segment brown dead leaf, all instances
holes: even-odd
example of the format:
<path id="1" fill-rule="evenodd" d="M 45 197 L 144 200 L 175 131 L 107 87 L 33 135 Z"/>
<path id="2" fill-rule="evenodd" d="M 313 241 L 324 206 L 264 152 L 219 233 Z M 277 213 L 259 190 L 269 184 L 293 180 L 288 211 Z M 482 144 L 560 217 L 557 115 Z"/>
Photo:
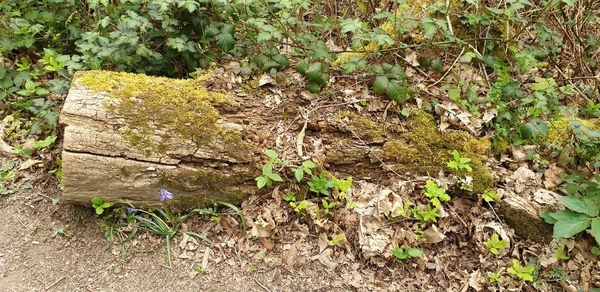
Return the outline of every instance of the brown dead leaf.
<path id="1" fill-rule="evenodd" d="M 317 260 L 326 267 L 331 270 L 335 269 L 338 265 L 338 263 L 334 261 L 332 257 L 333 253 L 333 249 L 325 249 L 324 251 L 313 257 L 312 256 L 312 260 Z"/>
<path id="2" fill-rule="evenodd" d="M 553 163 L 548 166 L 544 173 L 544 187 L 549 190 L 553 190 L 555 189 L 562 183 L 562 179 L 560 177 L 564 174 L 565 170 L 564 169 L 559 167 L 555 164 Z"/>
<path id="3" fill-rule="evenodd" d="M 430 228 L 426 229 L 423 233 L 424 238 L 425 238 L 427 243 L 438 243 L 444 240 L 446 237 L 443 233 L 439 231 L 439 230 L 435 224 L 433 224 Z"/>

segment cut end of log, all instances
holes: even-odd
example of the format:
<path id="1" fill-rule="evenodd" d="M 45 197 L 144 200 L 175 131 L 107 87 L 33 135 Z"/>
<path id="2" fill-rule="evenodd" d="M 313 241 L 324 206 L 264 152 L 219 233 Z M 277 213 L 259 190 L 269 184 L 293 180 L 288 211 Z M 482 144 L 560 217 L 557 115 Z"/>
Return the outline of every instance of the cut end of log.
<path id="1" fill-rule="evenodd" d="M 64 125 L 63 164 L 64 191 L 62 196 L 65 202 L 89 204 L 92 197 L 97 196 L 106 201 L 117 203 L 133 203 L 137 206 L 151 207 L 160 206 L 159 189 L 167 189 L 175 195 L 173 200 L 168 203 L 172 206 L 195 207 L 217 200 L 239 202 L 254 192 L 252 153 L 243 140 L 244 127 L 222 117 L 217 110 L 219 104 L 224 102 L 223 94 L 210 92 L 196 80 L 179 80 L 135 74 L 98 71 L 76 73 L 59 121 Z"/>

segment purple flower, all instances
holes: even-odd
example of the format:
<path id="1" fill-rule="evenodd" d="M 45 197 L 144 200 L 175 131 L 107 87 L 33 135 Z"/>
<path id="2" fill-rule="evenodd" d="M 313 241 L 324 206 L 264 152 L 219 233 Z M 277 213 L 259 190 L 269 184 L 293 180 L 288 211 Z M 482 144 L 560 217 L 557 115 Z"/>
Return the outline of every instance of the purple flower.
<path id="1" fill-rule="evenodd" d="M 139 212 L 139 209 L 131 207 L 130 207 L 126 208 L 127 215 L 128 214 L 133 214 L 137 212 L 138 210 Z"/>
<path id="2" fill-rule="evenodd" d="M 166 200 L 170 200 L 173 199 L 173 193 L 170 192 L 164 189 L 161 189 L 160 192 L 160 201 L 162 202 Z"/>

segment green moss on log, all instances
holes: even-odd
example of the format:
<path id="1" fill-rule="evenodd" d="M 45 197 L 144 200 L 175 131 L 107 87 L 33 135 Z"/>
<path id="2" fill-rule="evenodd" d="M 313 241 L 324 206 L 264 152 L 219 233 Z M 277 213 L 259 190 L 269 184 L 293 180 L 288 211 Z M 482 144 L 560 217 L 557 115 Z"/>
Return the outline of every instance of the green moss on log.
<path id="1" fill-rule="evenodd" d="M 220 127 L 217 122 L 220 118 L 219 113 L 212 104 L 228 102 L 225 94 L 208 91 L 202 84 L 202 79 L 175 79 L 120 72 L 98 71 L 81 72 L 77 79 L 80 84 L 97 93 L 104 92 L 108 97 L 105 104 L 106 111 L 123 119 L 122 135 L 132 145 L 150 153 L 157 152 L 163 154 L 170 150 L 173 137 L 192 141 L 199 146 L 206 145 L 218 138 L 226 137 L 228 141 L 233 141 L 241 145 L 240 133 Z"/>
<path id="2" fill-rule="evenodd" d="M 398 136 L 400 137 L 390 139 L 384 143 L 384 160 L 391 163 L 395 171 L 402 172 L 408 172 L 435 175 L 442 169 L 462 177 L 468 175 L 473 178 L 473 192 L 480 193 L 493 187 L 493 180 L 489 170 L 485 165 L 485 161 L 491 152 L 491 143 L 487 140 L 475 138 L 463 131 L 450 131 L 440 132 L 432 116 L 420 110 L 414 110 L 412 116 L 407 122 L 407 132 Z M 463 157 L 467 157 L 471 159 L 472 172 L 458 171 L 447 168 L 447 162 L 452 158 L 448 151 L 458 150 Z"/>

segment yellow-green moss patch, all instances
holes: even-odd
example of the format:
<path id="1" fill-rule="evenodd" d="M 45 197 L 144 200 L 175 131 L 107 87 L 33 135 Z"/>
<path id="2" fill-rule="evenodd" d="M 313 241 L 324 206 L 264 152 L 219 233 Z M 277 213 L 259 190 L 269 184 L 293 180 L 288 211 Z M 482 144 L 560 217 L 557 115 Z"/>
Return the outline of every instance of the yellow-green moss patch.
<path id="1" fill-rule="evenodd" d="M 436 175 L 440 170 L 444 169 L 460 176 L 468 175 L 473 177 L 473 192 L 481 193 L 494 185 L 489 169 L 485 165 L 485 161 L 491 152 L 491 144 L 488 140 L 474 138 L 465 132 L 454 131 L 440 132 L 432 116 L 420 110 L 415 110 L 407 123 L 407 132 L 398 138 L 388 140 L 384 145 L 384 159 L 391 163 L 396 171 L 403 172 L 409 172 Z M 458 150 L 463 157 L 467 157 L 471 159 L 472 172 L 457 171 L 446 168 L 447 162 L 452 158 L 448 151 Z"/>
<path id="2" fill-rule="evenodd" d="M 233 133 L 218 126 L 217 122 L 220 118 L 219 112 L 213 107 L 213 103 L 221 103 L 227 100 L 224 94 L 208 91 L 202 84 L 201 79 L 194 79 L 182 80 L 120 72 L 98 71 L 90 71 L 81 73 L 77 80 L 82 85 L 95 92 L 105 92 L 109 98 L 105 104 L 107 112 L 112 113 L 123 119 L 122 135 L 131 144 L 148 152 L 164 153 L 172 148 L 171 141 L 175 137 L 191 140 L 199 146 L 209 144 L 216 136 L 221 137 L 226 134 L 231 141 L 233 136 L 239 137 L 239 133 Z M 151 140 L 154 137 L 160 137 L 160 141 Z"/>
<path id="3" fill-rule="evenodd" d="M 600 131 L 600 119 L 596 119 L 588 120 L 577 118 L 565 118 L 560 120 L 552 122 L 549 128 L 548 134 L 547 141 L 551 143 L 556 144 L 563 146 L 568 143 L 570 138 L 572 134 L 569 129 L 569 125 L 574 121 L 579 122 L 584 126 L 588 128 Z"/>

